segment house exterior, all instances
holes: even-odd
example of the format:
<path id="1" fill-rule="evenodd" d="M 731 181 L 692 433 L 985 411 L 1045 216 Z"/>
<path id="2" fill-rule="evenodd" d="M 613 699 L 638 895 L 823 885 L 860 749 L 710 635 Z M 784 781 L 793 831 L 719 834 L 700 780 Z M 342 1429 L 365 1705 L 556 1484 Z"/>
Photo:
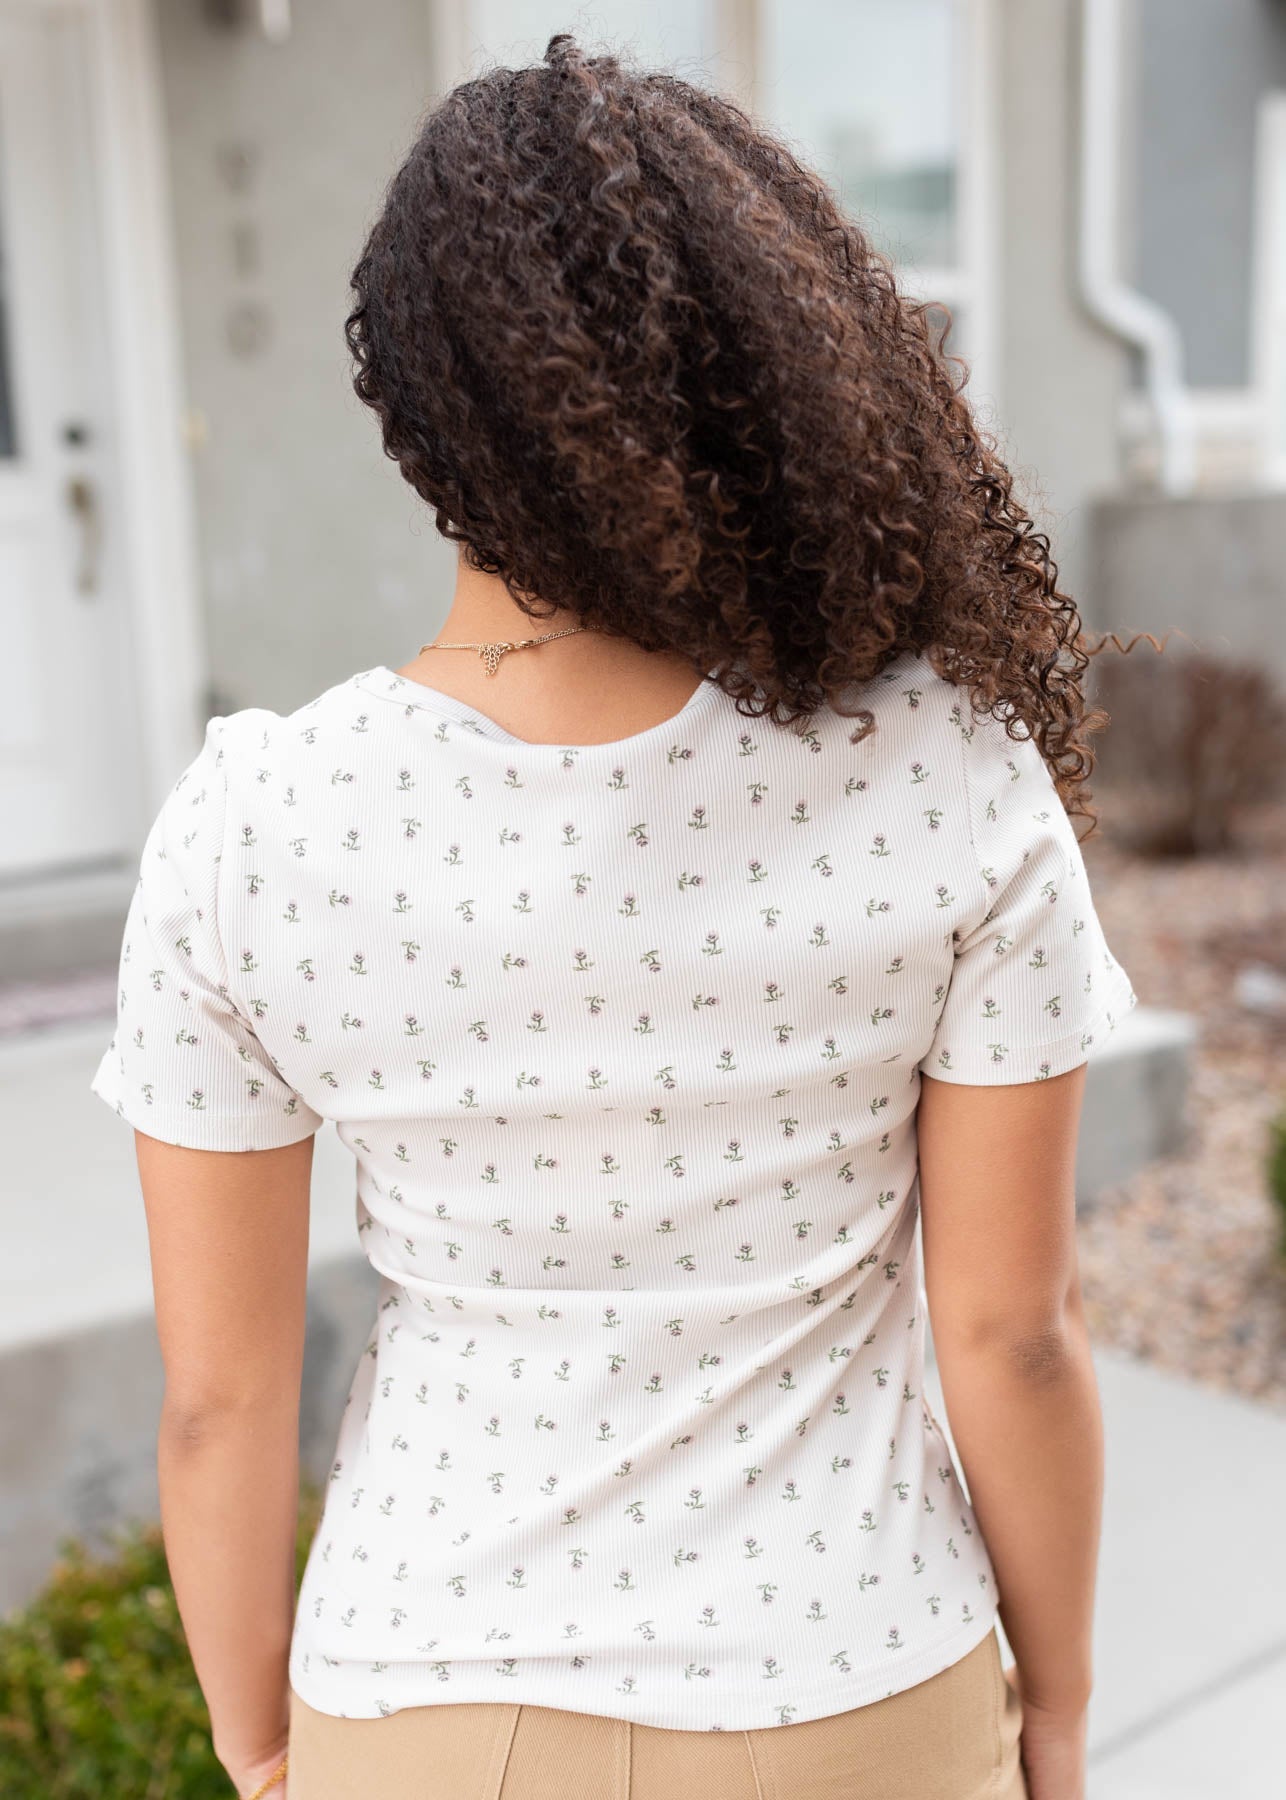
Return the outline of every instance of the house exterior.
<path id="1" fill-rule="evenodd" d="M 1286 675 L 1281 574 L 1286 546 L 1286 5 L 1276 0 L 623 0 L 561 5 L 538 0 L 227 0 L 0 0 L 0 580 L 11 681 L 0 719 L 0 980 L 113 960 L 143 832 L 211 715 L 257 704 L 285 711 L 357 668 L 406 660 L 444 617 L 455 567 L 423 507 L 380 453 L 375 424 L 352 395 L 342 330 L 351 264 L 423 109 L 482 62 L 535 59 L 554 29 L 622 46 L 731 93 L 797 142 L 896 257 L 908 290 L 945 304 L 974 394 L 1092 625 L 1187 631 L 1215 647 L 1264 656 Z"/>

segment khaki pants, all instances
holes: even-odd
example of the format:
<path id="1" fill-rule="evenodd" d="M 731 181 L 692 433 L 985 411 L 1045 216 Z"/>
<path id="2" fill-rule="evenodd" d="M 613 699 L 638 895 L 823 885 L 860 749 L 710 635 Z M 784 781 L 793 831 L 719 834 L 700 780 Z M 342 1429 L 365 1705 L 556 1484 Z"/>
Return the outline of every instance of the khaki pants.
<path id="1" fill-rule="evenodd" d="M 1027 1800 L 1019 1759 L 1020 1705 L 1005 1679 L 994 1631 L 958 1662 L 909 1690 L 836 1715 L 764 1729 L 705 1731 L 659 1728 L 575 1711 L 507 1703 L 441 1703 L 403 1709 L 384 1717 L 348 1719 L 317 1712 L 291 1691 L 288 1800 Z"/>

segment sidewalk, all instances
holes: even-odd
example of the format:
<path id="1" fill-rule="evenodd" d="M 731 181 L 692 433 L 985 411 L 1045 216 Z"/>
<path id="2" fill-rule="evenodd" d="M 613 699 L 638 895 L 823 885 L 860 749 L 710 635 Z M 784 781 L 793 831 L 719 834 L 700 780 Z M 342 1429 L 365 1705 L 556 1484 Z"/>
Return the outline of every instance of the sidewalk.
<path id="1" fill-rule="evenodd" d="M 1096 1684 L 1090 1730 L 1090 1800 L 1259 1800 L 1282 1791 L 1281 1721 L 1286 1690 L 1286 1541 L 1281 1530 L 1281 1495 L 1286 1489 L 1286 1417 L 1180 1380 L 1101 1347 L 1094 1352 L 1105 1418 L 1107 1478 L 1095 1641 Z M 935 1369 L 927 1381 L 934 1404 L 941 1400 Z"/>
<path id="2" fill-rule="evenodd" d="M 1096 1353 L 1107 1430 L 1108 1488 L 1099 1596 L 1090 1800 L 1253 1800 L 1282 1790 L 1279 1725 L 1286 1686 L 1286 1535 L 1280 1527 L 1286 1482 L 1286 1416 L 1173 1378 L 1104 1349 Z M 73 1383 L 75 1337 L 115 1326 L 149 1349 L 151 1294 L 145 1226 L 129 1130 L 86 1086 L 110 1025 L 58 1027 L 0 1045 L 0 1129 L 9 1148 L 8 1200 L 0 1228 L 0 1379 L 17 1404 L 7 1408 L 20 1442 L 29 1371 L 58 1339 Z M 364 1285 L 334 1280 L 359 1270 L 349 1157 L 329 1127 L 318 1135 L 309 1285 L 341 1294 L 326 1319 L 363 1318 Z M 108 1384 L 110 1406 L 142 1409 L 137 1455 L 147 1458 L 154 1404 L 147 1379 L 134 1379 L 123 1357 Z M 5 1457 L 13 1490 L 0 1496 L 0 1518 L 30 1509 L 21 1458 Z M 334 1346 L 332 1382 L 346 1381 L 360 1338 Z M 66 1495 L 40 1495 L 51 1521 L 67 1513 Z M 321 1421 L 321 1438 L 332 1437 L 336 1421 Z M 83 1467 L 75 1475 L 79 1493 L 91 1477 Z M 51 1160 L 50 1143 L 67 1152 Z"/>

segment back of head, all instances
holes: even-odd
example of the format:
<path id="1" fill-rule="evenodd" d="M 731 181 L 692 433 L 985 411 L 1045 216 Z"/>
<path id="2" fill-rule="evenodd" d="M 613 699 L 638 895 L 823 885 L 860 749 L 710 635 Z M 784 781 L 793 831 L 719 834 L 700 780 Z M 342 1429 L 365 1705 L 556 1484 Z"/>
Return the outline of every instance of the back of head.
<path id="1" fill-rule="evenodd" d="M 1035 736 L 1066 796 L 1089 768 L 1078 610 L 1057 588 L 1057 569 L 937 347 L 926 308 L 899 294 L 892 270 L 814 172 L 736 105 L 665 72 L 632 70 L 614 55 L 587 55 L 560 33 L 534 68 L 494 68 L 454 89 L 426 118 L 354 269 L 355 304 L 347 322 L 357 392 L 379 415 L 386 451 L 476 567 L 502 577 L 522 610 L 539 619 L 543 602 L 648 647 L 678 652 L 785 722 L 845 697 L 904 650 L 922 651 L 981 708 L 1010 714 Z"/>

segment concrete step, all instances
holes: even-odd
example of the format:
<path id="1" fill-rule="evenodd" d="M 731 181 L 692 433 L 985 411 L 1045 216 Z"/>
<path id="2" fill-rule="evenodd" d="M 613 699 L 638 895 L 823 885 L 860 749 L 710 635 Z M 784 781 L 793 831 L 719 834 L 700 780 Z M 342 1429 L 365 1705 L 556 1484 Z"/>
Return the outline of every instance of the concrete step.
<path id="1" fill-rule="evenodd" d="M 1189 1076 L 1197 1029 L 1195 1019 L 1182 1012 L 1139 1006 L 1126 1016 L 1089 1062 L 1077 1155 L 1077 1200 L 1089 1205 L 1102 1191 L 1126 1181 L 1149 1161 L 1182 1149 L 1187 1133 Z"/>
<path id="2" fill-rule="evenodd" d="M 10 879 L 0 885 L 0 984 L 44 978 L 56 981 L 75 971 L 118 966 L 122 930 L 129 902 L 138 878 L 138 857 L 109 859 L 99 864 Z"/>

